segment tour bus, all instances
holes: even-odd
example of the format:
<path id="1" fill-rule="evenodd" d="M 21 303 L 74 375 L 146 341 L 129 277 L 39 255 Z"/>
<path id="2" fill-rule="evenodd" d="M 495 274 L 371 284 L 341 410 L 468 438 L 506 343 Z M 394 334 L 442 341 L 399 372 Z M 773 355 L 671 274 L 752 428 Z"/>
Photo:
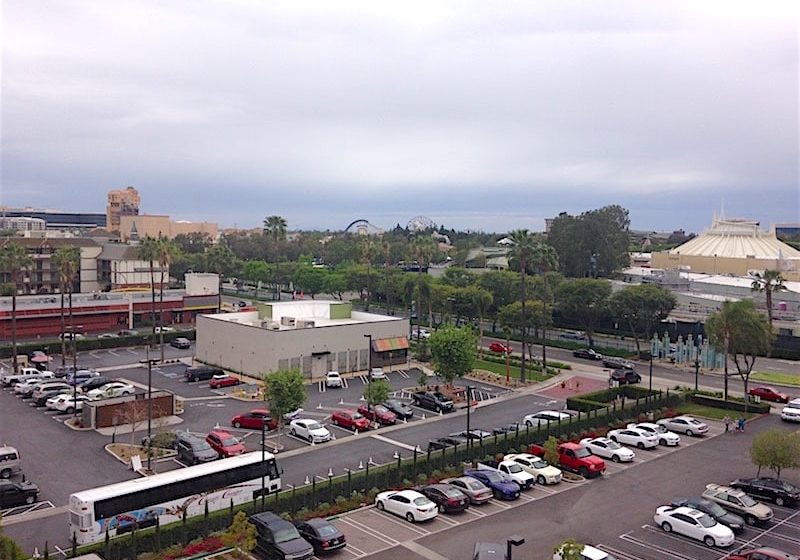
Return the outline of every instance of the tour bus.
<path id="1" fill-rule="evenodd" d="M 236 506 L 261 496 L 262 476 L 265 493 L 273 493 L 280 490 L 281 482 L 274 455 L 265 452 L 258 451 L 198 465 L 74 493 L 69 498 L 69 521 L 70 539 L 74 535 L 79 545 L 103 541 L 107 532 L 111 537 L 137 529 L 154 526 L 157 518 L 161 526 L 181 519 L 185 512 L 187 517 L 204 514 L 206 502 L 210 512 L 230 507 L 231 499 Z"/>

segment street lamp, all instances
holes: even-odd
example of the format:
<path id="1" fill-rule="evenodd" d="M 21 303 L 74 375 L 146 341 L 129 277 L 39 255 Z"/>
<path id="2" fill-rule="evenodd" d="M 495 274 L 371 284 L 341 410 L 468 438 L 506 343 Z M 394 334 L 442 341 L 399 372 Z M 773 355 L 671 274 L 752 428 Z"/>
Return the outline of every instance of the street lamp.
<path id="1" fill-rule="evenodd" d="M 471 398 L 472 391 L 476 387 L 468 385 L 466 388 L 467 408 L 466 423 L 467 421 L 467 442 L 468 450 L 472 445 L 472 440 L 470 432 L 470 420 Z"/>
<path id="2" fill-rule="evenodd" d="M 69 328 L 72 345 L 73 365 L 72 373 L 73 395 L 72 405 L 73 403 L 73 419 L 77 418 L 77 411 L 78 409 L 77 402 L 77 343 L 76 330 L 81 330 L 84 325 L 71 325 L 65 328 Z"/>
<path id="3" fill-rule="evenodd" d="M 266 430 L 265 430 L 267 421 L 266 418 L 262 418 L 261 429 L 261 467 L 262 471 L 261 484 L 261 501 L 262 511 L 264 510 L 265 502 L 265 442 Z"/>
<path id="4" fill-rule="evenodd" d="M 695 391 L 699 390 L 698 389 L 699 378 L 700 356 L 700 347 L 698 343 L 699 338 L 695 338 L 695 363 L 694 361 L 695 369 Z"/>
<path id="5" fill-rule="evenodd" d="M 649 353 L 649 389 L 652 393 L 652 387 L 653 367 L 653 354 L 651 350 Z"/>
<path id="6" fill-rule="evenodd" d="M 368 339 L 368 390 L 369 397 L 367 400 L 367 410 L 371 413 L 371 408 L 370 399 L 372 396 L 372 392 L 371 388 L 372 384 L 372 334 L 364 334 L 363 336 Z"/>
<path id="7" fill-rule="evenodd" d="M 515 546 L 519 546 L 525 543 L 525 539 L 522 537 L 517 535 L 513 535 L 507 538 L 507 545 L 506 556 L 507 560 L 512 560 L 512 548 Z"/>
<path id="8" fill-rule="evenodd" d="M 149 358 L 149 346 L 146 346 L 146 359 L 139 362 L 147 365 L 148 373 L 148 388 L 147 392 L 148 404 L 147 431 L 148 442 L 152 441 L 151 427 L 152 417 L 152 366 L 154 363 L 158 363 L 158 360 Z M 151 469 L 151 463 L 152 453 L 151 451 L 152 445 L 148 443 L 148 448 L 147 467 L 149 472 Z"/>

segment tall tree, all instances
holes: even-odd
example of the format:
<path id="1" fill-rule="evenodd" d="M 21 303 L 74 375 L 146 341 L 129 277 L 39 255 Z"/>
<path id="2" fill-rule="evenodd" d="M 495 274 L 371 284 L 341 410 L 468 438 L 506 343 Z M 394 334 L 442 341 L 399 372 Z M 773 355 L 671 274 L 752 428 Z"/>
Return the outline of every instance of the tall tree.
<path id="1" fill-rule="evenodd" d="M 163 362 L 165 358 L 164 353 L 164 339 L 163 318 L 164 308 L 163 303 L 165 279 L 165 272 L 168 276 L 171 263 L 178 257 L 180 251 L 177 245 L 172 241 L 165 237 L 159 237 L 157 245 L 158 250 L 157 254 L 160 272 L 159 301 L 159 324 L 162 328 L 159 331 L 159 338 L 161 361 Z M 167 276 L 166 281 L 170 279 Z"/>
<path id="2" fill-rule="evenodd" d="M 774 335 L 766 317 L 757 311 L 753 300 L 742 300 L 740 301 L 725 301 L 719 311 L 710 315 L 705 322 L 705 329 L 712 343 L 718 349 L 733 357 L 738 373 L 743 383 L 744 395 L 748 394 L 749 379 L 757 356 L 767 354 L 771 347 Z M 745 412 L 747 412 L 747 397 L 745 403 Z M 727 399 L 727 382 L 725 399 Z M 727 381 L 727 365 L 725 375 Z"/>
<path id="3" fill-rule="evenodd" d="M 510 261 L 515 262 L 520 275 L 520 293 L 521 313 L 524 318 L 525 314 L 525 306 L 527 297 L 526 292 L 526 274 L 529 266 L 536 246 L 534 238 L 527 229 L 519 229 L 513 231 L 508 235 L 513 244 L 510 253 Z M 525 352 L 521 352 L 520 371 L 520 382 L 525 384 Z M 523 327 L 521 335 L 521 342 L 524 350 L 527 342 L 526 337 L 527 329 Z"/>
<path id="4" fill-rule="evenodd" d="M 785 291 L 787 288 L 784 283 L 784 279 L 780 271 L 768 269 L 761 273 L 755 273 L 751 287 L 751 291 L 759 292 L 765 294 L 767 313 L 770 326 L 773 324 L 773 294 Z"/>
<path id="5" fill-rule="evenodd" d="M 412 245 L 413 255 L 417 262 L 419 278 L 418 281 L 418 291 L 426 290 L 428 294 L 428 322 L 429 326 L 433 325 L 432 303 L 430 297 L 430 284 L 425 285 L 422 279 L 423 275 L 423 270 L 428 267 L 436 250 L 436 245 L 431 237 L 426 235 L 421 235 L 414 238 Z M 421 318 L 418 309 L 418 320 Z"/>
<path id="6" fill-rule="evenodd" d="M 265 400 L 268 404 L 272 417 L 278 421 L 279 429 L 283 424 L 284 415 L 303 406 L 307 397 L 303 383 L 303 374 L 297 369 L 286 369 L 263 375 L 264 394 Z"/>
<path id="7" fill-rule="evenodd" d="M 390 283 L 390 265 L 391 245 L 388 239 L 384 238 L 381 243 L 384 259 L 384 270 L 385 274 L 384 281 L 384 288 L 386 308 L 387 313 L 389 313 L 390 307 L 391 290 Z"/>
<path id="8" fill-rule="evenodd" d="M 370 302 L 372 295 L 372 267 L 377 251 L 377 247 L 375 241 L 368 235 L 363 237 L 361 244 L 361 259 L 366 268 L 367 273 L 366 276 L 366 303 L 365 310 L 369 311 Z"/>
<path id="9" fill-rule="evenodd" d="M 72 322 L 72 297 L 75 275 L 79 269 L 80 261 L 80 248 L 76 247 L 61 247 L 56 250 L 53 256 L 53 262 L 58 269 L 60 298 L 60 320 L 61 342 L 61 364 L 63 368 L 66 363 L 65 311 L 64 300 L 65 292 L 69 292 L 69 310 L 70 322 Z"/>
<path id="10" fill-rule="evenodd" d="M 558 290 L 558 307 L 564 317 L 581 325 L 587 336 L 591 348 L 594 344 L 594 336 L 595 326 L 599 320 L 607 314 L 608 308 L 608 300 L 611 295 L 611 285 L 607 280 L 588 278 L 580 278 L 563 281 Z"/>
<path id="11" fill-rule="evenodd" d="M 433 363 L 436 373 L 444 379 L 447 384 L 451 385 L 456 377 L 462 377 L 473 370 L 476 354 L 474 335 L 469 327 L 460 327 L 444 326 L 431 334 L 429 341 Z"/>
<path id="12" fill-rule="evenodd" d="M 33 266 L 33 260 L 28 254 L 26 250 L 21 246 L 12 242 L 6 242 L 0 249 L 0 269 L 9 273 L 11 281 L 12 311 L 11 317 L 12 321 L 12 361 L 14 374 L 18 371 L 17 357 L 16 306 L 16 300 L 19 282 L 19 276 L 20 272 Z"/>
<path id="13" fill-rule="evenodd" d="M 612 294 L 608 301 L 613 314 L 620 319 L 625 320 L 633 333 L 638 353 L 640 350 L 640 337 L 649 340 L 656 325 L 668 316 L 676 304 L 676 297 L 667 289 L 655 284 L 641 284 L 627 287 Z"/>
<path id="14" fill-rule="evenodd" d="M 265 218 L 264 223 L 264 235 L 268 236 L 271 240 L 274 254 L 273 262 L 275 263 L 276 285 L 276 299 L 280 301 L 280 292 L 279 257 L 278 250 L 280 242 L 284 239 L 287 231 L 287 221 L 282 217 L 278 215 L 272 215 Z"/>
<path id="15" fill-rule="evenodd" d="M 151 348 L 155 343 L 157 322 L 156 305 L 155 265 L 158 261 L 160 252 L 159 239 L 147 236 L 140 242 L 138 253 L 140 259 L 148 262 L 150 280 L 151 296 L 151 305 L 152 335 L 150 345 Z"/>

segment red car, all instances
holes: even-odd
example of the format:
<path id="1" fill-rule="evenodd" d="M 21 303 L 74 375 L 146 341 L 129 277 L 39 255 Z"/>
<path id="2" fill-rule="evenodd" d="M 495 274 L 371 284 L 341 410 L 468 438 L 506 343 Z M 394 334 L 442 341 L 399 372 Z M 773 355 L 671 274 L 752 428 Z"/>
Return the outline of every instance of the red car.
<path id="1" fill-rule="evenodd" d="M 770 387 L 763 386 L 750 389 L 748 392 L 751 396 L 757 396 L 764 400 L 782 403 L 788 403 L 790 397 L 784 393 L 781 393 L 776 391 Z"/>
<path id="2" fill-rule="evenodd" d="M 378 422 L 383 425 L 392 425 L 396 423 L 397 417 L 395 414 L 382 405 L 377 405 L 370 407 L 365 404 L 361 404 L 356 411 L 369 420 Z"/>
<path id="3" fill-rule="evenodd" d="M 359 431 L 368 430 L 370 423 L 370 421 L 358 412 L 351 410 L 339 410 L 332 413 L 331 418 L 331 423 L 337 426 Z"/>
<path id="4" fill-rule="evenodd" d="M 264 409 L 255 409 L 250 411 L 233 417 L 230 423 L 236 428 L 244 428 L 261 430 L 265 425 L 267 430 L 275 430 L 278 426 L 278 422 L 273 418 L 268 410 Z"/>
<path id="5" fill-rule="evenodd" d="M 229 433 L 222 430 L 212 430 L 206 437 L 207 443 L 219 454 L 220 458 L 227 458 L 245 453 L 245 445 Z"/>
<path id="6" fill-rule="evenodd" d="M 512 353 L 511 347 L 498 342 L 492 342 L 489 346 L 489 350 L 493 352 L 508 354 Z"/>
<path id="7" fill-rule="evenodd" d="M 760 547 L 760 548 L 742 551 L 735 551 L 726 557 L 730 560 L 796 560 L 800 558 L 799 556 L 785 552 L 781 550 L 770 547 Z"/>
<path id="8" fill-rule="evenodd" d="M 217 389 L 222 387 L 235 386 L 242 382 L 237 378 L 229 375 L 214 375 L 209 382 L 209 387 L 213 389 Z"/>

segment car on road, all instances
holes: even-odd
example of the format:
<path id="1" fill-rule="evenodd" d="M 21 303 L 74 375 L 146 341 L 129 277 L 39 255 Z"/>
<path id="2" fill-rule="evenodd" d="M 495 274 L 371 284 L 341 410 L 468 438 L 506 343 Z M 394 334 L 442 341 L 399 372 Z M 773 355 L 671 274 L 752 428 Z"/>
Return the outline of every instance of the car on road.
<path id="1" fill-rule="evenodd" d="M 189 349 L 191 346 L 191 342 L 188 338 L 182 337 L 177 337 L 170 342 L 170 346 L 179 349 Z"/>
<path id="2" fill-rule="evenodd" d="M 377 422 L 382 425 L 394 425 L 397 420 L 397 416 L 383 405 L 376 405 L 370 406 L 366 404 L 363 404 L 358 407 L 357 412 L 372 422 Z"/>
<path id="3" fill-rule="evenodd" d="M 632 462 L 635 458 L 635 453 L 631 450 L 621 445 L 617 442 L 605 437 L 599 437 L 595 438 L 585 438 L 579 442 L 592 452 L 592 454 L 605 458 L 610 459 L 614 462 Z"/>
<path id="4" fill-rule="evenodd" d="M 694 497 L 692 498 L 677 498 L 672 501 L 671 505 L 675 507 L 684 506 L 697 510 L 710 516 L 720 523 L 730 528 L 734 533 L 738 533 L 744 530 L 746 523 L 742 517 L 734 513 L 728 512 L 718 504 L 700 497 Z"/>
<path id="5" fill-rule="evenodd" d="M 463 474 L 476 479 L 492 490 L 494 497 L 499 499 L 508 500 L 517 500 L 520 496 L 520 487 L 514 480 L 498 471 L 490 470 L 466 469 Z"/>
<path id="6" fill-rule="evenodd" d="M 206 441 L 214 451 L 218 454 L 219 458 L 227 458 L 242 454 L 246 452 L 245 446 L 240 440 L 224 430 L 218 429 L 213 429 L 206 437 Z"/>
<path id="7" fill-rule="evenodd" d="M 268 511 L 249 516 L 250 523 L 256 527 L 256 542 L 254 551 L 257 557 L 269 560 L 310 560 L 314 554 L 314 547 L 302 537 L 298 530 L 293 524 L 272 512 Z"/>
<path id="8" fill-rule="evenodd" d="M 478 429 L 470 429 L 469 431 L 465 430 L 449 434 L 452 437 L 457 437 L 475 441 L 479 441 L 486 438 L 490 438 L 494 435 L 492 433 L 484 430 Z"/>
<path id="9" fill-rule="evenodd" d="M 639 423 L 631 423 L 626 426 L 629 428 L 636 428 L 642 430 L 657 436 L 660 445 L 665 446 L 677 446 L 680 442 L 680 436 L 666 429 L 666 427 L 660 424 L 645 422 Z"/>
<path id="10" fill-rule="evenodd" d="M 549 410 L 544 410 L 532 414 L 526 415 L 522 420 L 522 424 L 528 427 L 537 428 L 541 425 L 545 425 L 551 423 L 568 422 L 572 416 L 566 412 Z"/>
<path id="11" fill-rule="evenodd" d="M 446 513 L 461 512 L 467 509 L 470 503 L 470 499 L 463 493 L 453 486 L 448 484 L 439 483 L 425 486 L 421 488 L 420 492 L 433 502 L 437 507 L 440 513 Z"/>
<path id="12" fill-rule="evenodd" d="M 675 416 L 677 417 L 659 419 L 656 423 L 671 431 L 682 433 L 689 436 L 700 436 L 708 432 L 708 425 L 688 415 Z"/>
<path id="13" fill-rule="evenodd" d="M 383 406 L 396 415 L 396 417 L 402 420 L 406 420 L 412 418 L 414 414 L 413 409 L 407 404 L 397 399 L 389 399 L 383 403 Z"/>
<path id="14" fill-rule="evenodd" d="M 77 394 L 74 398 L 72 394 L 61 394 L 47 400 L 46 407 L 50 409 L 71 414 L 77 410 L 82 410 L 84 403 L 91 400 L 88 396 Z"/>
<path id="15" fill-rule="evenodd" d="M 162 333 L 166 333 L 175 332 L 175 328 L 168 326 L 156 326 L 153 331 L 157 334 Z"/>
<path id="16" fill-rule="evenodd" d="M 731 529 L 717 522 L 708 515 L 688 507 L 661 506 L 656 509 L 654 517 L 654 523 L 668 533 L 674 532 L 702 542 L 708 547 L 726 547 L 732 545 L 735 539 L 734 535 Z"/>
<path id="17" fill-rule="evenodd" d="M 578 349 L 573 351 L 573 356 L 579 358 L 591 360 L 596 361 L 603 361 L 603 355 L 590 348 L 585 348 L 583 349 Z"/>
<path id="18" fill-rule="evenodd" d="M 771 501 L 779 506 L 785 506 L 794 507 L 800 504 L 800 488 L 788 482 L 779 479 L 768 477 L 762 477 L 758 478 L 740 478 L 730 483 L 730 486 L 743 491 L 749 495 L 761 500 Z"/>
<path id="19" fill-rule="evenodd" d="M 800 422 L 800 398 L 796 398 L 788 402 L 783 408 L 781 412 L 781 419 L 788 422 Z"/>
<path id="20" fill-rule="evenodd" d="M 369 380 L 374 380 L 387 379 L 386 375 L 381 367 L 374 367 L 370 369 L 369 376 Z"/>
<path id="21" fill-rule="evenodd" d="M 560 338 L 572 340 L 582 340 L 586 338 L 585 332 L 580 331 L 576 331 L 565 331 L 560 334 Z"/>
<path id="22" fill-rule="evenodd" d="M 633 384 L 640 383 L 642 379 L 640 374 L 639 374 L 633 369 L 620 368 L 613 370 L 610 376 L 611 379 L 621 385 L 624 384 Z"/>
<path id="23" fill-rule="evenodd" d="M 99 388 L 88 391 L 85 395 L 91 400 L 97 400 L 120 397 L 127 395 L 133 395 L 135 392 L 135 388 L 132 384 L 117 381 L 106 384 Z"/>
<path id="24" fill-rule="evenodd" d="M 800 560 L 800 556 L 771 547 L 760 547 L 753 549 L 742 549 L 735 551 L 726 557 L 726 560 Z"/>
<path id="25" fill-rule="evenodd" d="M 431 440 L 428 443 L 428 450 L 431 451 L 445 449 L 449 447 L 467 445 L 468 441 L 465 437 L 446 436 Z"/>
<path id="26" fill-rule="evenodd" d="M 498 342 L 493 342 L 489 344 L 488 349 L 493 352 L 504 354 L 512 354 L 512 348 L 508 345 Z"/>
<path id="27" fill-rule="evenodd" d="M 540 485 L 551 484 L 558 484 L 562 479 L 562 473 L 560 469 L 551 465 L 546 461 L 538 456 L 527 453 L 507 454 L 503 460 L 512 461 L 518 464 L 527 472 L 536 478 L 536 483 Z"/>
<path id="28" fill-rule="evenodd" d="M 525 426 L 518 423 L 510 423 L 493 429 L 492 432 L 493 435 L 502 435 L 510 433 L 515 433 L 520 430 L 525 430 Z"/>
<path id="29" fill-rule="evenodd" d="M 116 333 L 120 336 L 136 336 L 140 333 L 136 330 L 128 329 L 123 329 L 125 330 L 121 330 Z"/>
<path id="30" fill-rule="evenodd" d="M 289 427 L 289 431 L 290 435 L 304 439 L 312 443 L 322 443 L 331 440 L 332 436 L 329 430 L 317 420 L 300 418 L 291 420 Z"/>
<path id="31" fill-rule="evenodd" d="M 468 497 L 472 505 L 481 505 L 491 500 L 493 493 L 491 489 L 475 478 L 467 476 L 461 476 L 463 477 L 449 478 L 439 481 L 443 484 L 447 484 L 454 487 Z"/>
<path id="32" fill-rule="evenodd" d="M 75 333 L 67 332 L 59 335 L 59 339 L 68 340 L 80 340 L 85 338 L 85 335 L 81 333 Z"/>
<path id="33" fill-rule="evenodd" d="M 614 369 L 634 369 L 634 364 L 631 362 L 622 358 L 610 356 L 606 356 L 602 358 L 602 363 L 604 367 Z"/>
<path id="34" fill-rule="evenodd" d="M 774 514 L 773 510 L 768 506 L 757 501 L 743 491 L 727 486 L 715 484 L 707 484 L 705 489 L 702 494 L 703 498 L 716 502 L 724 508 L 743 517 L 749 525 L 763 524 L 769 521 L 773 518 Z"/>
<path id="35" fill-rule="evenodd" d="M 231 419 L 231 425 L 236 428 L 242 428 L 259 430 L 263 427 L 268 430 L 275 430 L 278 426 L 278 421 L 272 417 L 269 411 L 265 409 L 255 409 L 235 416 Z"/>
<path id="36" fill-rule="evenodd" d="M 301 536 L 312 545 L 316 554 L 322 554 L 336 550 L 343 549 L 346 545 L 346 536 L 334 525 L 328 520 L 321 518 L 313 518 L 303 521 L 295 521 L 294 524 Z"/>
<path id="37" fill-rule="evenodd" d="M 763 400 L 780 403 L 788 403 L 790 399 L 788 394 L 777 391 L 769 386 L 761 386 L 752 388 L 748 392 L 748 394 L 754 397 L 758 397 Z"/>
<path id="38" fill-rule="evenodd" d="M 97 336 L 98 339 L 106 339 L 119 338 L 120 335 L 116 333 L 102 333 L 98 335 Z"/>
<path id="39" fill-rule="evenodd" d="M 213 389 L 217 389 L 225 387 L 240 385 L 241 381 L 240 379 L 234 376 L 226 374 L 215 374 L 209 381 L 209 388 Z"/>
<path id="40" fill-rule="evenodd" d="M 430 338 L 431 334 L 427 328 L 417 326 L 412 329 L 412 338 L 416 339 L 417 338 L 424 339 L 426 340 Z"/>
<path id="41" fill-rule="evenodd" d="M 331 371 L 326 374 L 325 383 L 325 387 L 330 388 L 343 388 L 343 383 L 342 378 L 339 372 L 335 371 Z"/>
<path id="42" fill-rule="evenodd" d="M 370 421 L 358 412 L 354 410 L 346 409 L 334 411 L 331 415 L 331 423 L 336 426 L 349 429 L 355 431 L 363 431 L 369 429 L 370 425 Z"/>
<path id="43" fill-rule="evenodd" d="M 437 506 L 428 498 L 424 495 L 414 490 L 402 490 L 398 491 L 392 491 L 382 492 L 377 495 L 375 501 L 375 506 L 378 510 L 389 512 L 404 518 L 411 523 L 433 519 L 438 515 Z"/>
<path id="44" fill-rule="evenodd" d="M 186 432 L 178 432 L 177 437 L 176 448 L 178 461 L 186 465 L 195 465 L 216 460 L 219 458 L 219 453 L 209 445 L 205 438 Z"/>
<path id="45" fill-rule="evenodd" d="M 0 482 L 0 509 L 8 508 L 25 504 L 32 504 L 38 500 L 39 489 L 37 485 L 29 481 L 23 482 L 18 482 L 2 479 Z"/>
<path id="46" fill-rule="evenodd" d="M 624 428 L 609 431 L 607 435 L 609 439 L 615 442 L 637 447 L 639 449 L 648 449 L 658 447 L 658 438 L 654 434 L 635 428 Z"/>

